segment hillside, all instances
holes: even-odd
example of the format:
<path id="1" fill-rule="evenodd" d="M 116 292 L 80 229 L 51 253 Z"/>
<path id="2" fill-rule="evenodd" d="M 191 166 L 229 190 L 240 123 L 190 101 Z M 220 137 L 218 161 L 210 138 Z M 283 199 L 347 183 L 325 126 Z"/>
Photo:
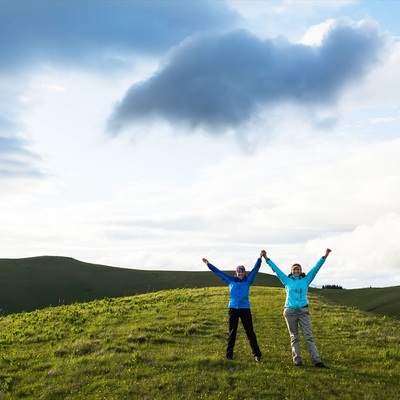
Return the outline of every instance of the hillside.
<path id="1" fill-rule="evenodd" d="M 342 304 L 348 306 L 356 307 L 364 311 L 383 315 L 394 316 L 400 319 L 400 286 L 392 286 L 394 287 L 380 288 L 370 288 L 346 290 L 330 289 L 316 290 L 316 292 L 337 304 Z"/>
<path id="2" fill-rule="evenodd" d="M 19 259 L 0 259 L 0 308 L 4 314 L 41 309 L 45 307 L 78 302 L 84 302 L 107 297 L 112 298 L 176 288 L 188 288 L 221 286 L 221 280 L 206 268 L 204 271 L 194 272 L 164 271 L 149 271 L 121 268 L 92 264 L 65 257 L 45 256 Z M 259 273 L 253 285 L 278 287 L 282 285 L 275 276 L 263 273 Z"/>
<path id="3" fill-rule="evenodd" d="M 172 399 L 176 400 L 199 399 L 237 400 L 268 399 L 286 400 L 331 399 L 351 400 L 356 399 L 387 400 L 397 399 L 400 376 L 400 321 L 386 317 L 366 315 L 354 309 L 325 303 L 313 294 L 309 297 L 315 340 L 323 360 L 330 368 L 326 370 L 316 369 L 309 358 L 303 342 L 303 368 L 292 367 L 289 338 L 282 314 L 285 293 L 284 288 L 253 287 L 251 292 L 254 326 L 263 355 L 263 363 L 255 363 L 241 325 L 233 361 L 225 359 L 228 289 L 224 286 L 215 288 L 179 289 L 49 308 L 29 313 L 19 313 L 0 318 L 0 399 L 93 400 Z"/>
<path id="4" fill-rule="evenodd" d="M 178 288 L 194 288 L 223 286 L 222 281 L 205 268 L 205 271 L 155 271 L 119 268 L 82 262 L 74 259 L 65 257 L 44 256 L 20 259 L 0 259 L 0 306 L 1 314 L 6 315 L 12 313 L 42 309 L 49 306 L 86 302 L 98 299 L 122 297 L 132 295 Z M 310 288 L 310 291 L 338 304 L 356 307 L 364 311 L 400 318 L 400 286 L 384 288 L 346 289 L 316 289 Z M 276 276 L 259 272 L 254 283 L 254 286 L 283 287 Z"/>

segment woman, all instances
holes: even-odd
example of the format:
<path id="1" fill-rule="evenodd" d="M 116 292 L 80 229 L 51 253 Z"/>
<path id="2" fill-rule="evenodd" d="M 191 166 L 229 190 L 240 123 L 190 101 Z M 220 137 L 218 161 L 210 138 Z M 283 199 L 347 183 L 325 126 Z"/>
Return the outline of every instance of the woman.
<path id="1" fill-rule="evenodd" d="M 300 348 L 299 324 L 311 357 L 316 367 L 321 368 L 328 368 L 322 361 L 314 342 L 311 326 L 311 323 L 308 306 L 307 292 L 309 286 L 326 260 L 331 250 L 327 249 L 325 254 L 307 274 L 303 273 L 301 265 L 296 263 L 291 268 L 291 272 L 287 277 L 268 257 L 264 249 L 260 255 L 265 258 L 266 262 L 276 274 L 286 289 L 286 301 L 283 315 L 284 315 L 290 336 L 293 361 L 294 365 L 300 367 L 302 366 L 302 360 Z"/>
<path id="2" fill-rule="evenodd" d="M 230 299 L 228 306 L 229 326 L 229 331 L 228 342 L 226 350 L 226 358 L 230 360 L 233 358 L 233 353 L 236 340 L 239 318 L 244 327 L 255 361 L 260 362 L 262 356 L 253 327 L 252 314 L 251 314 L 249 298 L 249 290 L 261 266 L 261 254 L 252 270 L 246 277 L 245 267 L 241 265 L 236 268 L 236 277 L 229 276 L 211 264 L 204 257 L 202 260 L 212 272 L 213 272 L 227 284 L 229 285 Z"/>

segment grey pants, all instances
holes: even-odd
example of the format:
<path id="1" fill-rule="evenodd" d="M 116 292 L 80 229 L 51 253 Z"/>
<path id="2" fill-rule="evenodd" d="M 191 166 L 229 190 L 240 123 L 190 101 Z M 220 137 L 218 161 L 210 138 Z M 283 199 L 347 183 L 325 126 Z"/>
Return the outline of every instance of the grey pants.
<path id="1" fill-rule="evenodd" d="M 316 363 L 321 362 L 321 360 L 313 338 L 311 323 L 308 307 L 305 307 L 300 309 L 295 309 L 285 308 L 283 314 L 284 315 L 289 332 L 291 341 L 291 345 L 293 362 L 296 363 L 302 362 L 300 347 L 299 324 L 306 343 L 306 345 L 313 362 Z"/>

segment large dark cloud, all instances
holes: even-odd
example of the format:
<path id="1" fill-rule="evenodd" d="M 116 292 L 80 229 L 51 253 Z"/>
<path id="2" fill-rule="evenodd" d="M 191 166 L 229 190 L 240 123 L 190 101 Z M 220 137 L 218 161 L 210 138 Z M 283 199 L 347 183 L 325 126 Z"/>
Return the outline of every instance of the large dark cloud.
<path id="1" fill-rule="evenodd" d="M 229 26 L 238 18 L 227 9 L 223 2 L 207 1 L 186 1 L 182 0 L 170 1 L 163 0 L 107 1 L 49 1 L 29 0 L 7 1 L 1 0 L 0 5 L 0 52 L 1 56 L 0 71 L 8 70 L 14 72 L 19 69 L 23 70 L 36 63 L 62 63 L 68 65 L 110 66 L 113 61 L 121 60 L 124 54 L 158 54 L 163 53 L 192 33 L 217 27 L 221 28 Z"/>
<path id="2" fill-rule="evenodd" d="M 202 126 L 213 129 L 231 127 L 248 120 L 262 107 L 274 106 L 283 102 L 293 102 L 306 105 L 316 105 L 333 101 L 345 86 L 358 81 L 377 63 L 382 50 L 385 46 L 385 37 L 380 34 L 375 24 L 369 22 L 354 24 L 343 20 L 336 23 L 327 34 L 320 47 L 289 43 L 285 39 L 269 40 L 262 40 L 243 30 L 226 33 L 209 33 L 196 35 L 184 41 L 171 52 L 163 67 L 150 79 L 133 85 L 127 92 L 122 100 L 116 107 L 109 121 L 109 130 L 116 134 L 132 122 L 154 118 L 163 118 L 172 122 L 183 122 L 193 127 Z"/>

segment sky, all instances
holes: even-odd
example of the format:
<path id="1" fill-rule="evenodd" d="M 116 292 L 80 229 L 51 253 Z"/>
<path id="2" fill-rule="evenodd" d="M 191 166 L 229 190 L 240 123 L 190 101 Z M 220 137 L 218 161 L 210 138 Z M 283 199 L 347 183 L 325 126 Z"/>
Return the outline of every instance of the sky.
<path id="1" fill-rule="evenodd" d="M 313 282 L 316 286 L 331 284 L 349 288 L 400 286 L 400 79 L 400 1 L 203 0 L 191 1 L 16 1 L 0 0 L 0 258 L 21 258 L 47 255 L 71 257 L 86 262 L 126 268 L 153 270 L 203 271 L 203 257 L 222 270 L 232 271 L 241 263 L 251 270 L 262 249 L 283 270 L 289 272 L 292 263 L 300 263 L 306 273 L 330 247 L 333 251 Z M 273 273 L 264 262 L 260 272 Z"/>

